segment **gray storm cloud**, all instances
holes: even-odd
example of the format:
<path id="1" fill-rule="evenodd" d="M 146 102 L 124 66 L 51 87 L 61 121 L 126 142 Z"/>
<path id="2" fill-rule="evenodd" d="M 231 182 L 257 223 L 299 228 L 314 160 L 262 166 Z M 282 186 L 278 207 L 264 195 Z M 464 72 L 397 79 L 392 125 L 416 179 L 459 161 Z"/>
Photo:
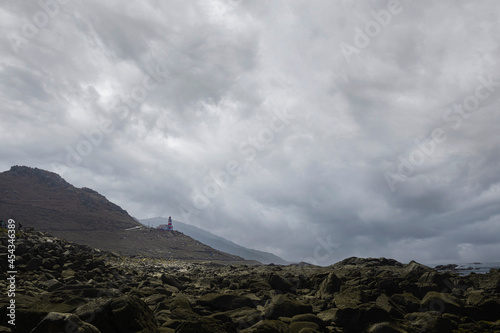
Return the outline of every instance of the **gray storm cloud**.
<path id="1" fill-rule="evenodd" d="M 268 2 L 228 0 L 190 1 L 85 1 L 42 0 L 38 2 L 3 1 L 0 5 L 0 151 L 2 171 L 15 164 L 34 166 L 56 172 L 76 186 L 92 187 L 139 218 L 167 216 L 207 229 L 244 246 L 273 252 L 291 261 L 305 260 L 324 265 L 352 256 L 392 257 L 402 261 L 416 260 L 428 263 L 448 261 L 498 261 L 500 225 L 499 124 L 500 69 L 498 65 L 500 6 L 496 1 L 471 2 L 446 0 L 435 3 L 408 1 L 280 1 Z"/>

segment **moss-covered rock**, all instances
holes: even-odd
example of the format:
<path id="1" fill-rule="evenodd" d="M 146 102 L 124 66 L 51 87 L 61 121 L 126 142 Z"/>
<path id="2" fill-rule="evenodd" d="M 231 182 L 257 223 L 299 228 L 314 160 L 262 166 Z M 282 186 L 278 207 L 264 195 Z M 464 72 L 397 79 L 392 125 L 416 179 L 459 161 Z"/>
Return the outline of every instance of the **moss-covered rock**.
<path id="1" fill-rule="evenodd" d="M 249 297 L 243 296 L 231 293 L 222 294 L 216 293 L 210 293 L 200 297 L 196 302 L 199 305 L 208 307 L 212 310 L 219 311 L 224 311 L 231 310 L 243 307 L 255 307 L 255 305 Z"/>
<path id="2" fill-rule="evenodd" d="M 292 299 L 285 295 L 276 295 L 265 307 L 265 314 L 266 318 L 275 319 L 282 317 L 292 317 L 299 314 L 309 313 L 312 312 L 312 306 L 304 303 L 297 300 Z"/>

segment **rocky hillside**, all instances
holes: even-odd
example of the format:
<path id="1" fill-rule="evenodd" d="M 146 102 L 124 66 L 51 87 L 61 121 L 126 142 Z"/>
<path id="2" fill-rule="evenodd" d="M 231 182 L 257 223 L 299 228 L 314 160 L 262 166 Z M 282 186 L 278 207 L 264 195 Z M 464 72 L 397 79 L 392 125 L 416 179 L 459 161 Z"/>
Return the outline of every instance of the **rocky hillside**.
<path id="1" fill-rule="evenodd" d="M 144 230 L 143 226 L 129 215 L 124 209 L 109 201 L 102 195 L 88 188 L 77 188 L 67 182 L 57 174 L 40 169 L 21 166 L 14 166 L 8 171 L 0 173 L 0 219 L 6 220 L 10 218 L 21 224 L 26 228 L 32 228 L 36 230 L 47 231 L 54 235 L 95 248 L 112 251 L 125 255 L 137 255 L 190 260 L 203 260 L 242 261 L 242 258 L 216 250 L 179 232 L 165 232 L 154 230 Z"/>
<path id="2" fill-rule="evenodd" d="M 179 231 L 207 245 L 220 251 L 232 254 L 243 258 L 247 260 L 254 260 L 266 264 L 274 263 L 275 264 L 290 264 L 290 263 L 279 257 L 271 253 L 247 248 L 230 241 L 200 228 L 178 221 L 173 220 L 174 229 Z M 143 219 L 139 221 L 145 225 L 155 226 L 168 223 L 168 218 L 157 217 L 155 218 Z"/>
<path id="3" fill-rule="evenodd" d="M 56 332 L 119 333 L 125 332 L 206 333 L 243 332 L 250 333 L 387 332 L 498 332 L 500 328 L 500 270 L 492 270 L 487 274 L 471 274 L 462 277 L 451 273 L 440 273 L 433 269 L 414 262 L 403 264 L 391 259 L 349 258 L 329 267 L 303 266 L 263 266 L 227 265 L 119 257 L 65 241 L 39 232 L 28 232 L 18 236 L 17 250 L 16 332 Z M 9 300 L 3 292 L 0 297 L 1 319 L 0 332 L 9 332 L 11 327 L 5 314 Z M 7 290 L 6 269 L 6 258 L 2 258 L 1 289 Z M 6 257 L 7 236 L 0 234 L 1 256 Z"/>
<path id="4" fill-rule="evenodd" d="M 33 227 L 37 230 L 50 231 L 114 230 L 134 227 L 139 225 L 125 210 L 110 202 L 103 196 L 88 188 L 76 188 L 67 182 L 57 174 L 44 170 L 22 166 L 13 166 L 10 170 L 0 174 L 0 211 L 8 217 L 23 222 L 24 227 Z"/>

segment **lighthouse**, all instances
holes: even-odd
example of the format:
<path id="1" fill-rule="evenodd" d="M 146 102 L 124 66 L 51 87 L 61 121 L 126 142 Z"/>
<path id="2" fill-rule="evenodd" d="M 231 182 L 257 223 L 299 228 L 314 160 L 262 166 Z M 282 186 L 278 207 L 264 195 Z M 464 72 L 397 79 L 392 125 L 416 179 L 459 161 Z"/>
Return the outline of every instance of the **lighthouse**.
<path id="1" fill-rule="evenodd" d="M 168 219 L 168 224 L 161 224 L 156 227 L 158 230 L 169 231 L 173 231 L 173 229 L 172 220 L 170 216 Z"/>
<path id="2" fill-rule="evenodd" d="M 169 217 L 167 226 L 167 230 L 169 231 L 173 231 L 173 229 L 172 220 L 170 216 Z"/>

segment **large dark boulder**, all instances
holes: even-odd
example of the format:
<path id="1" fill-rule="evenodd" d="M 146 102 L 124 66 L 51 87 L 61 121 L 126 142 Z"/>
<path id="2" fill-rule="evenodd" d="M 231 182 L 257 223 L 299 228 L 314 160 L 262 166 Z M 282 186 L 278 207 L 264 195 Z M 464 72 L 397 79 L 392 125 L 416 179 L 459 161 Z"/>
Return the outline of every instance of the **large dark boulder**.
<path id="1" fill-rule="evenodd" d="M 191 304 L 188 299 L 187 299 L 183 297 L 178 297 L 171 301 L 169 305 L 171 312 L 171 316 L 173 319 L 184 320 L 190 320 L 198 316 L 193 310 Z"/>
<path id="2" fill-rule="evenodd" d="M 127 295 L 111 299 L 100 298 L 92 301 L 76 309 L 75 313 L 83 320 L 92 324 L 98 328 L 103 333 L 134 332 L 157 332 L 157 322 L 153 313 L 145 303 L 139 297 Z"/>
<path id="3" fill-rule="evenodd" d="M 16 309 L 16 330 L 20 332 L 30 332 L 48 313 L 52 312 L 69 313 L 74 311 L 82 302 L 82 300 L 71 295 L 63 295 L 66 297 L 56 297 L 50 294 L 46 294 L 41 298 L 16 292 L 16 305 L 18 306 Z M 7 303 L 6 301 L 4 309 L 6 309 Z M 43 293 L 42 289 L 39 293 Z M 9 317 L 3 317 L 7 319 Z"/>
<path id="4" fill-rule="evenodd" d="M 287 279 L 277 274 L 272 273 L 269 278 L 268 282 L 272 288 L 280 291 L 283 293 L 289 292 L 295 289 L 295 286 Z"/>
<path id="5" fill-rule="evenodd" d="M 199 305 L 207 307 L 213 310 L 222 311 L 226 311 L 244 307 L 254 307 L 256 306 L 252 300 L 248 297 L 235 294 L 231 293 L 226 294 L 210 293 L 200 297 L 196 302 Z"/>
<path id="6" fill-rule="evenodd" d="M 479 309 L 479 315 L 475 318 L 482 320 L 495 321 L 500 320 L 500 298 L 494 297 L 486 297 L 475 306 Z"/>
<path id="7" fill-rule="evenodd" d="M 247 281 L 246 282 L 246 283 L 251 292 L 255 293 L 264 291 L 272 289 L 271 285 L 266 281 L 262 279 L 251 279 Z M 237 285 L 239 284 L 232 282 L 231 286 L 235 287 L 239 286 Z"/>
<path id="8" fill-rule="evenodd" d="M 404 293 L 402 294 L 396 294 L 391 296 L 391 300 L 396 304 L 398 305 L 408 313 L 415 312 L 419 311 L 420 307 L 420 299 L 419 299 L 411 293 Z"/>
<path id="9" fill-rule="evenodd" d="M 344 289 L 339 293 L 335 295 L 334 300 L 335 306 L 339 308 L 353 308 L 358 306 L 368 301 L 368 299 L 365 290 L 362 286 L 356 286 L 352 287 L 348 287 Z"/>
<path id="10" fill-rule="evenodd" d="M 184 289 L 183 285 L 178 279 L 173 276 L 168 275 L 166 274 L 162 274 L 161 277 L 161 281 L 165 284 L 175 287 L 180 290 Z"/>
<path id="11" fill-rule="evenodd" d="M 451 292 L 455 287 L 452 282 L 455 277 L 454 275 L 448 272 L 443 272 L 445 273 L 434 271 L 427 271 L 421 275 L 418 281 L 420 283 L 429 284 L 433 284 L 437 286 L 441 290 L 446 290 Z"/>
<path id="12" fill-rule="evenodd" d="M 276 295 L 270 302 L 265 305 L 265 314 L 266 318 L 272 319 L 276 319 L 280 317 L 292 317 L 299 314 L 309 313 L 312 312 L 312 306 L 308 305 L 296 300 L 291 299 L 285 295 Z"/>
<path id="13" fill-rule="evenodd" d="M 424 273 L 433 271 L 433 269 L 427 266 L 418 263 L 414 261 L 411 261 L 403 270 L 400 275 L 401 278 L 411 282 L 417 282 Z"/>
<path id="14" fill-rule="evenodd" d="M 386 276 L 381 274 L 380 276 L 376 276 L 378 277 L 371 283 L 370 288 L 378 289 L 382 291 L 386 295 L 390 296 L 394 294 L 400 293 L 402 290 L 399 284 L 402 282 L 398 278 L 390 276 Z"/>
<path id="15" fill-rule="evenodd" d="M 421 302 L 421 311 L 436 311 L 440 313 L 449 313 L 457 315 L 461 315 L 463 312 L 462 308 L 463 306 L 457 298 L 450 294 L 432 291 L 427 293 Z"/>
<path id="16" fill-rule="evenodd" d="M 376 302 L 377 306 L 387 312 L 390 316 L 394 318 L 401 319 L 405 316 L 405 311 L 385 294 L 381 294 L 377 299 Z"/>
<path id="17" fill-rule="evenodd" d="M 488 292 L 500 293 L 500 269 L 491 269 L 489 273 L 483 274 L 471 274 L 467 276 L 467 280 L 471 282 L 476 289 L 482 289 Z"/>
<path id="18" fill-rule="evenodd" d="M 153 313 L 145 303 L 139 298 L 131 296 L 123 296 L 118 298 L 113 299 L 110 304 L 111 318 L 120 332 L 157 332 L 157 323 Z"/>
<path id="19" fill-rule="evenodd" d="M 340 291 L 340 287 L 342 286 L 342 282 L 333 272 L 328 274 L 328 276 L 324 278 L 324 279 L 319 286 L 316 296 L 322 299 L 329 300 L 333 299 L 333 294 Z"/>
<path id="20" fill-rule="evenodd" d="M 315 290 L 318 290 L 320 285 L 329 274 L 330 273 L 316 273 L 313 271 L 306 279 L 305 284 L 304 282 L 304 287 Z"/>
<path id="21" fill-rule="evenodd" d="M 335 324 L 349 330 L 357 331 L 361 331 L 367 328 L 370 324 L 382 322 L 386 321 L 391 320 L 390 316 L 386 311 L 379 307 L 375 304 L 363 304 L 353 308 L 347 308 L 339 309 L 336 313 L 336 317 L 334 320 Z"/>

